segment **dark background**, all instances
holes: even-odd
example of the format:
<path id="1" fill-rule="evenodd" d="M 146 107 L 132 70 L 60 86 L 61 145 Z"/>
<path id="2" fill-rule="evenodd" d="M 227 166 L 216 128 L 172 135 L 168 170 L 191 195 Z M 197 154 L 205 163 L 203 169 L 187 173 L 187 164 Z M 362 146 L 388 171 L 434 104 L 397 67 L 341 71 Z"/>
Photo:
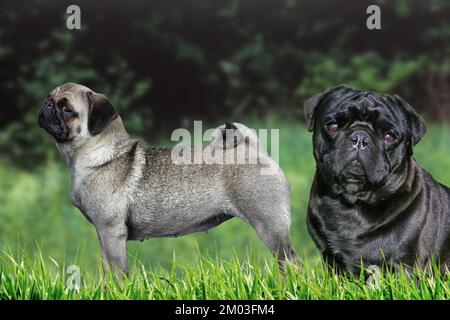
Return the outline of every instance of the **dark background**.
<path id="1" fill-rule="evenodd" d="M 248 114 L 264 115 L 271 112 L 302 117 L 301 106 L 308 96 L 343 82 L 359 87 L 400 94 L 430 119 L 443 121 L 449 117 L 449 103 L 450 3 L 443 0 L 346 1 L 326 0 L 303 1 L 281 0 L 212 1 L 208 0 L 120 1 L 1 1 L 0 8 L 0 96 L 2 100 L 0 146 L 7 156 L 20 164 L 33 165 L 47 153 L 47 147 L 36 146 L 41 136 L 36 134 L 35 115 L 48 90 L 64 82 L 79 82 L 108 95 L 121 112 L 130 131 L 138 135 L 153 136 L 175 126 L 186 126 L 194 119 L 208 119 L 229 118 L 233 120 Z M 370 31 L 365 27 L 367 5 L 378 3 L 382 9 L 382 31 Z M 69 4 L 79 4 L 82 14 L 82 29 L 70 31 L 66 28 L 66 9 Z"/>

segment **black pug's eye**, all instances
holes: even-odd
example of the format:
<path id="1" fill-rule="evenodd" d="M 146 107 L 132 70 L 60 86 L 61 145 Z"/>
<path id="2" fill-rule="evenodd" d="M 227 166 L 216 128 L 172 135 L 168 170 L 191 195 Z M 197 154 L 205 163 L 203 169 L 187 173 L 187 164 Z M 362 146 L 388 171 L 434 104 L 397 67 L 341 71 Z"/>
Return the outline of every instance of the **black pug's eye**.
<path id="1" fill-rule="evenodd" d="M 396 140 L 396 136 L 393 134 L 389 132 L 384 135 L 384 141 L 389 144 L 392 143 Z"/>
<path id="2" fill-rule="evenodd" d="M 339 129 L 339 127 L 338 123 L 334 122 L 330 122 L 326 124 L 325 127 L 326 128 L 328 132 L 332 133 L 336 133 Z"/>

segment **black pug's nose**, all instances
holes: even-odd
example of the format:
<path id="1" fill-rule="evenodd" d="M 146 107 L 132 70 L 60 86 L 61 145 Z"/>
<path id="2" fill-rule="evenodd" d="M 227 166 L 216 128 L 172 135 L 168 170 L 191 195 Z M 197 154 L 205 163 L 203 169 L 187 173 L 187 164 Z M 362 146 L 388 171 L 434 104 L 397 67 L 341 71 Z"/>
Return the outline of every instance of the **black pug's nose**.
<path id="1" fill-rule="evenodd" d="M 351 140 L 353 143 L 353 148 L 358 150 L 362 150 L 366 149 L 367 146 L 369 141 L 369 136 L 365 131 L 359 130 L 360 131 L 356 131 L 351 134 Z"/>

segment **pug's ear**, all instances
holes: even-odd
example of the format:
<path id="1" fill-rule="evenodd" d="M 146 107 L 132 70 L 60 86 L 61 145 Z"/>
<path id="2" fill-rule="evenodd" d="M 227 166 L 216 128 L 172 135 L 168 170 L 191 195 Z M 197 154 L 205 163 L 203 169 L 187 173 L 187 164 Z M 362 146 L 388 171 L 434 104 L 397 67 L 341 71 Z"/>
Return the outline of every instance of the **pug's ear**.
<path id="1" fill-rule="evenodd" d="M 411 147 L 415 145 L 422 139 L 426 132 L 427 128 L 425 120 L 413 109 L 411 105 L 410 105 L 398 95 L 394 95 L 396 100 L 403 108 L 407 117 L 408 122 L 410 131 L 411 141 Z"/>
<path id="2" fill-rule="evenodd" d="M 307 125 L 308 131 L 313 131 L 314 127 L 314 117 L 315 111 L 316 109 L 323 97 L 326 92 L 316 94 L 307 100 L 306 101 L 304 105 L 304 111 Z"/>
<path id="3" fill-rule="evenodd" d="M 85 94 L 89 103 L 88 124 L 88 129 L 91 135 L 94 136 L 98 134 L 102 131 L 114 120 L 118 117 L 118 113 L 116 109 L 106 97 L 102 94 L 95 93 L 90 91 Z"/>

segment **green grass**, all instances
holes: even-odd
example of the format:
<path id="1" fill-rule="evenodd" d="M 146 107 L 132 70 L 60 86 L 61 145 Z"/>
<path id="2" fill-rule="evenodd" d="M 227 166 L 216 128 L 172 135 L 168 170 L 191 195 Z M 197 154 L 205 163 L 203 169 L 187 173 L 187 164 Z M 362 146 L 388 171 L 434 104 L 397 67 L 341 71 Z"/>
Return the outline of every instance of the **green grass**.
<path id="1" fill-rule="evenodd" d="M 302 259 L 309 262 L 303 272 L 293 272 L 281 290 L 272 269 L 273 259 L 252 228 L 235 218 L 206 233 L 199 233 L 175 239 L 166 238 L 149 240 L 142 243 L 128 242 L 130 258 L 139 260 L 125 289 L 104 293 L 101 289 L 101 275 L 98 271 L 99 246 L 95 230 L 70 202 L 70 179 L 69 174 L 59 155 L 32 171 L 24 171 L 5 161 L 0 161 L 0 252 L 21 252 L 12 259 L 1 253 L 0 266 L 0 298 L 168 298 L 266 298 L 319 299 L 412 298 L 448 298 L 448 289 L 443 278 L 436 278 L 433 283 L 425 282 L 420 286 L 436 286 L 437 293 L 426 287 L 414 287 L 414 282 L 407 281 L 399 284 L 397 278 L 387 275 L 386 284 L 381 291 L 369 290 L 359 281 L 329 277 L 319 263 L 318 253 L 306 230 L 306 210 L 314 169 L 311 145 L 311 135 L 294 119 L 269 118 L 264 120 L 250 119 L 242 122 L 254 128 L 280 128 L 280 164 L 292 185 L 292 237 L 294 245 Z M 450 185 L 450 145 L 448 141 L 450 127 L 445 125 L 431 125 L 427 134 L 415 149 L 415 158 L 442 183 Z M 82 267 L 85 285 L 78 295 L 72 296 L 64 291 L 64 265 L 65 261 L 75 262 Z M 253 275 L 246 277 L 241 268 L 250 268 L 247 260 L 253 261 Z M 149 141 L 152 145 L 169 145 L 168 141 Z M 40 248 L 42 259 L 36 254 L 36 247 Z M 203 256 L 198 255 L 197 244 Z M 177 256 L 175 268 L 172 259 Z"/>
<path id="2" fill-rule="evenodd" d="M 450 299 L 450 280 L 448 275 L 427 275 L 419 269 L 409 274 L 402 270 L 381 272 L 375 280 L 366 281 L 363 274 L 354 276 L 339 276 L 330 272 L 319 262 L 312 264 L 306 260 L 302 268 L 292 265 L 288 265 L 283 276 L 273 260 L 258 259 L 254 260 L 248 259 L 242 260 L 236 257 L 226 260 L 197 251 L 197 258 L 192 263 L 178 263 L 174 257 L 171 269 L 157 267 L 147 268 L 137 260 L 133 262 L 130 277 L 121 282 L 116 281 L 112 275 L 105 277 L 101 276 L 100 267 L 94 273 L 81 268 L 81 280 L 78 289 L 68 284 L 70 276 L 66 272 L 66 265 L 60 265 L 54 260 L 38 254 L 32 259 L 7 253 L 0 254 L 0 300 L 19 299 L 43 299 L 47 300 L 76 299 L 162 299 L 186 299 L 193 300 L 218 299 L 235 300 L 250 299 L 263 299 L 267 300 L 280 299 L 294 300 L 299 299 L 343 300 L 348 299 L 406 300 L 413 299 Z"/>

